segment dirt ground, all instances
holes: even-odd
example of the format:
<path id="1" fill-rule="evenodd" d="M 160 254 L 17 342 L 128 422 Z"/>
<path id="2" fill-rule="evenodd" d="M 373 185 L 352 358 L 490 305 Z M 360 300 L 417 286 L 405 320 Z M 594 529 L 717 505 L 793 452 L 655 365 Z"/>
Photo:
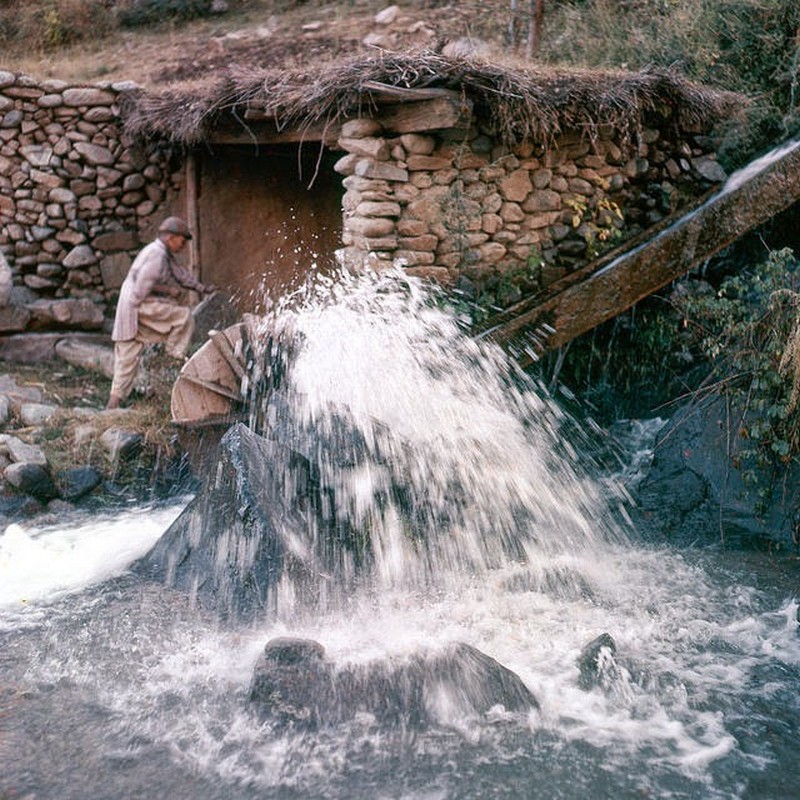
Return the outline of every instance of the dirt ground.
<path id="1" fill-rule="evenodd" d="M 437 2 L 400 4 L 392 22 L 376 23 L 376 16 L 390 4 L 366 0 L 332 3 L 284 3 L 292 8 L 273 14 L 276 2 L 254 0 L 244 9 L 201 20 L 163 25 L 147 30 L 122 30 L 104 39 L 48 53 L 9 52 L 0 56 L 0 68 L 29 73 L 37 78 L 87 82 L 131 80 L 152 91 L 176 83 L 184 84 L 223 75 L 227 70 L 251 66 L 262 68 L 306 67 L 367 52 L 438 49 L 446 42 L 464 37 L 473 41 L 489 39 L 502 28 L 493 3 L 445 3 Z"/>

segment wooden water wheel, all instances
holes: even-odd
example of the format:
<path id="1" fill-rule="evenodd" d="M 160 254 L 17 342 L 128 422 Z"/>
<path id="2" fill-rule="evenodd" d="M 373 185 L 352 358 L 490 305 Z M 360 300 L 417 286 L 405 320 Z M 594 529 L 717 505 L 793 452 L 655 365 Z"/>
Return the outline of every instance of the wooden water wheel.
<path id="1" fill-rule="evenodd" d="M 174 422 L 186 424 L 227 417 L 243 411 L 245 398 L 242 388 L 246 361 L 245 354 L 248 343 L 247 322 L 241 322 L 227 328 L 223 331 L 211 330 L 208 339 L 183 366 L 173 387 L 171 399 L 171 414 Z"/>

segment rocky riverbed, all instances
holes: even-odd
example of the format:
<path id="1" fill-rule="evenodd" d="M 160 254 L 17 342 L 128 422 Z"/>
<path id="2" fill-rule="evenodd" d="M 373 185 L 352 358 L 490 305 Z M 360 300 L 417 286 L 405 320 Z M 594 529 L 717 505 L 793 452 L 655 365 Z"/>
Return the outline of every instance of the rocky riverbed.
<path id="1" fill-rule="evenodd" d="M 104 372 L 81 367 L 60 358 L 40 362 L 36 367 L 0 361 L 0 526 L 34 517 L 60 517 L 74 510 L 105 507 L 162 497 L 173 492 L 185 491 L 192 479 L 169 416 L 169 390 L 178 368 L 155 350 L 145 358 L 138 388 L 127 408 L 109 412 L 104 409 L 110 381 Z M 110 341 L 107 346 L 62 339 L 62 352 L 78 349 L 101 362 L 111 357 Z"/>

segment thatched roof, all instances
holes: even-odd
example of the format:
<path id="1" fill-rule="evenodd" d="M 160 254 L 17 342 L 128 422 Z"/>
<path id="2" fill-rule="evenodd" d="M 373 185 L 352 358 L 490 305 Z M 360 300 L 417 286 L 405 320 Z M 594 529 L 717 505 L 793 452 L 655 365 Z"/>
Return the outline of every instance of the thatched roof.
<path id="1" fill-rule="evenodd" d="M 641 72 L 556 70 L 543 68 L 517 69 L 484 62 L 450 58 L 437 53 L 411 55 L 384 53 L 315 69 L 269 70 L 232 70 L 227 76 L 199 90 L 174 90 L 155 95 L 137 91 L 128 95 L 121 108 L 126 132 L 136 138 L 163 139 L 188 146 L 203 142 L 220 122 L 241 119 L 245 108 L 257 109 L 273 120 L 279 129 L 303 129 L 313 125 L 339 122 L 375 111 L 375 84 L 406 89 L 450 89 L 471 100 L 479 117 L 491 120 L 499 137 L 510 145 L 527 139 L 548 144 L 562 132 L 580 130 L 593 134 L 601 126 L 610 126 L 626 138 L 647 124 L 672 124 L 683 130 L 708 130 L 717 122 L 732 115 L 744 102 L 741 97 L 695 84 L 673 71 L 646 70 Z"/>

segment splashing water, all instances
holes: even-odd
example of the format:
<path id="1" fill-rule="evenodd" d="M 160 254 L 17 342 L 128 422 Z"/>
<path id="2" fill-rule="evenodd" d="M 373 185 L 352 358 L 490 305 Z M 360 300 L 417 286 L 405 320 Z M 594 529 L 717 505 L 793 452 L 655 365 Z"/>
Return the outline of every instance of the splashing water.
<path id="1" fill-rule="evenodd" d="M 625 492 L 587 456 L 590 442 L 538 385 L 509 366 L 500 350 L 474 342 L 416 281 L 386 275 L 328 280 L 268 313 L 250 386 L 253 429 L 308 457 L 331 505 L 293 532 L 296 550 L 329 582 L 342 581 L 350 602 L 309 605 L 300 587 L 288 575 L 279 588 L 278 613 L 244 625 L 228 625 L 192 606 L 185 594 L 132 576 L 84 567 L 109 558 L 110 537 L 132 533 L 127 523 L 98 537 L 92 524 L 67 531 L 7 531 L 0 539 L 0 570 L 24 586 L 36 576 L 38 596 L 24 606 L 0 591 L 0 764 L 0 796 L 34 794 L 39 798 L 168 796 L 177 800 L 283 798 L 476 798 L 691 797 L 726 798 L 789 797 L 800 793 L 795 754 L 800 666 L 793 573 L 783 578 L 757 556 L 644 547 L 624 517 Z M 286 635 L 315 639 L 337 667 L 404 663 L 420 650 L 465 641 L 516 672 L 541 704 L 521 719 L 499 708 L 471 717 L 447 691 L 432 700 L 437 725 L 427 731 L 385 730 L 367 715 L 315 732 L 281 731 L 253 715 L 245 700 L 254 665 L 267 639 Z M 583 646 L 605 631 L 614 638 L 617 654 L 604 653 L 596 685 L 582 688 L 578 662 Z M 340 533 L 348 556 L 331 561 L 326 535 Z M 279 486 L 289 507 L 301 489 L 289 477 Z M 65 541 L 78 556 L 60 564 Z M 30 557 L 32 545 L 54 558 Z M 270 476 L 287 477 L 281 462 Z"/>
<path id="2" fill-rule="evenodd" d="M 504 354 L 496 346 L 470 339 L 420 284 L 395 273 L 323 280 L 310 292 L 272 311 L 260 328 L 261 349 L 250 385 L 251 427 L 268 438 L 277 436 L 310 459 L 334 506 L 323 513 L 360 540 L 356 555 L 341 569 L 338 578 L 358 572 L 358 563 L 368 562 L 379 587 L 438 585 L 516 561 L 524 563 L 544 581 L 555 569 L 564 584 L 576 559 L 590 561 L 589 552 L 626 540 L 614 512 L 625 498 L 622 491 L 589 479 L 570 442 L 576 427 L 534 382 L 518 371 L 509 372 Z M 311 571 L 329 573 L 333 565 L 320 556 L 330 538 L 330 530 L 311 520 L 304 542 L 295 543 L 295 551 L 315 554 Z M 274 471 L 291 474 L 289 463 Z M 286 496 L 296 496 L 290 480 Z"/>

